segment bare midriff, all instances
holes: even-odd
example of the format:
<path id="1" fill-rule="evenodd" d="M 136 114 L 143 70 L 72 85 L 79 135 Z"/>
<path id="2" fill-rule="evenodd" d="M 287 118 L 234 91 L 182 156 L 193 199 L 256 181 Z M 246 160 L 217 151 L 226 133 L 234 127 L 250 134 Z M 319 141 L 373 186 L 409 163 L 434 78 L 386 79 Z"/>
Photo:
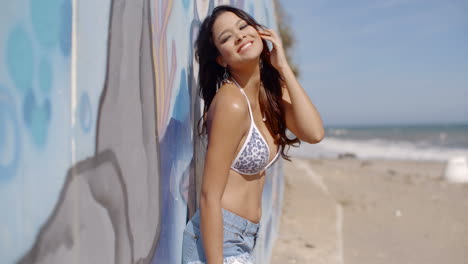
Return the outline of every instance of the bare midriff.
<path id="1" fill-rule="evenodd" d="M 261 218 L 262 210 L 262 195 L 265 177 L 265 171 L 255 175 L 242 175 L 230 169 L 227 183 L 222 197 L 221 204 L 223 208 L 236 214 L 254 223 L 259 223 Z"/>

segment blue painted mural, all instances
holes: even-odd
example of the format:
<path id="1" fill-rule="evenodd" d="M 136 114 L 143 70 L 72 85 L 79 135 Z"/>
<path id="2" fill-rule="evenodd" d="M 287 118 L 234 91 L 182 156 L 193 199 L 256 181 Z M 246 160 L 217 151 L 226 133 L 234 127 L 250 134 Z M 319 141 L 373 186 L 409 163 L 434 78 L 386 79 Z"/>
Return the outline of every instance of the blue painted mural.
<path id="1" fill-rule="evenodd" d="M 268 27 L 275 28 L 274 6 L 271 0 L 235 0 L 227 1 L 205 0 L 42 0 L 0 1 L 0 134 L 0 263 L 180 263 L 182 232 L 188 219 L 196 210 L 206 143 L 195 131 L 203 104 L 197 94 L 197 64 L 194 59 L 193 45 L 200 23 L 217 4 L 229 4 L 242 8 Z M 262 230 L 258 242 L 256 257 L 259 263 L 268 263 L 278 225 L 283 190 L 282 163 L 278 163 L 267 172 L 263 202 Z"/>

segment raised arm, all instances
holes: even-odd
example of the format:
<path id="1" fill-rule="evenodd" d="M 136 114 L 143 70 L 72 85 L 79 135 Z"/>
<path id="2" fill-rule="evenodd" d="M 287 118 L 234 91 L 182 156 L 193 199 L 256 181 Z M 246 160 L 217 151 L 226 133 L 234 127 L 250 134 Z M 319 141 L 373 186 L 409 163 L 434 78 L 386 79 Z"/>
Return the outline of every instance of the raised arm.
<path id="1" fill-rule="evenodd" d="M 237 98 L 233 90 L 225 89 L 220 89 L 216 99 L 210 107 L 208 120 L 212 120 L 208 123 L 208 145 L 202 182 L 200 202 L 201 232 L 203 240 L 203 245 L 208 264 L 218 264 L 223 262 L 223 219 L 221 207 L 221 201 L 227 181 L 230 167 L 240 140 L 248 128 L 246 120 L 248 117 L 247 106 L 243 107 L 241 100 L 242 98 Z"/>
<path id="2" fill-rule="evenodd" d="M 313 144 L 320 142 L 324 136 L 324 130 L 322 120 L 318 111 L 303 88 L 296 79 L 294 74 L 289 66 L 285 68 L 283 68 L 279 71 L 284 80 L 283 93 L 283 105 L 285 112 L 286 125 L 290 131 L 303 141 Z"/>
<path id="3" fill-rule="evenodd" d="M 323 123 L 319 113 L 302 86 L 298 82 L 287 61 L 280 38 L 275 31 L 267 29 L 269 30 L 259 31 L 262 38 L 273 43 L 273 48 L 270 53 L 270 59 L 272 64 L 279 72 L 284 81 L 283 86 L 283 105 L 285 112 L 286 125 L 290 131 L 303 141 L 310 143 L 318 143 L 324 138 L 324 132 Z"/>

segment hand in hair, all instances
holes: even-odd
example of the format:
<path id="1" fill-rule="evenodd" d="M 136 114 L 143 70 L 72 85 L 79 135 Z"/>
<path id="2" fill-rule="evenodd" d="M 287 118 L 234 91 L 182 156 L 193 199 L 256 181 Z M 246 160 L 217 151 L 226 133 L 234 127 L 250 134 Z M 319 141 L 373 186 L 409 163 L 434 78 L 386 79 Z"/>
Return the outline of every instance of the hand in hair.
<path id="1" fill-rule="evenodd" d="M 270 52 L 270 59 L 271 63 L 278 71 L 289 66 L 285 53 L 282 43 L 281 39 L 277 33 L 273 30 L 269 29 L 264 29 L 266 30 L 260 30 L 259 33 L 262 39 L 269 41 L 273 44 L 273 48 Z"/>

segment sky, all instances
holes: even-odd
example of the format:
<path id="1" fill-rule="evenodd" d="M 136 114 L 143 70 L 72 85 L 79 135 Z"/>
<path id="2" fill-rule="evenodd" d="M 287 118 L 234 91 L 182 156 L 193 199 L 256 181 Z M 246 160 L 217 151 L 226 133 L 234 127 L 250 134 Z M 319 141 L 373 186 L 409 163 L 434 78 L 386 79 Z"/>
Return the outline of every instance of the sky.
<path id="1" fill-rule="evenodd" d="M 295 38 L 295 45 L 293 49 L 293 63 L 299 66 L 300 72 L 299 80 L 320 112 L 325 126 L 357 125 L 439 124 L 468 123 L 468 1 L 464 0 L 352 0 L 280 0 L 286 13 Z"/>

